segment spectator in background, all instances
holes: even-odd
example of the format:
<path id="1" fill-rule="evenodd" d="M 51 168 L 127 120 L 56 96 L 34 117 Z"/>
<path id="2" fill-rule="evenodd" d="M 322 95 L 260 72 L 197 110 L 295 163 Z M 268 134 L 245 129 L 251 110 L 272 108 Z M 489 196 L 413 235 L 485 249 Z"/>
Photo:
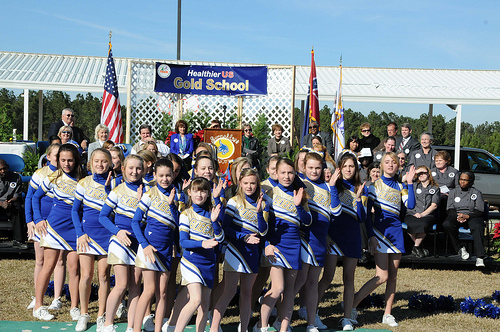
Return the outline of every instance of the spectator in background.
<path id="1" fill-rule="evenodd" d="M 162 157 L 167 156 L 170 151 L 169 147 L 159 140 L 155 140 L 152 136 L 153 132 L 151 126 L 147 124 L 144 124 L 139 127 L 140 140 L 134 145 L 132 149 L 131 154 L 136 154 L 143 149 L 143 146 L 149 141 L 155 141 L 159 152 Z"/>
<path id="2" fill-rule="evenodd" d="M 252 130 L 252 126 L 249 124 L 243 124 L 243 129 L 242 148 L 242 152 L 241 156 L 246 157 L 250 160 L 253 166 L 260 169 L 260 163 L 261 149 L 259 141 L 255 136 L 253 136 Z"/>
<path id="3" fill-rule="evenodd" d="M 360 166 L 360 178 L 361 182 L 369 180 L 368 167 L 373 161 L 373 157 L 370 149 L 368 148 L 363 148 L 359 153 L 358 159 Z"/>
<path id="4" fill-rule="evenodd" d="M 405 153 L 403 151 L 399 150 L 397 151 L 397 155 L 399 162 L 398 181 L 402 182 L 406 182 L 403 179 L 403 178 L 408 170 L 408 167 L 406 163 L 407 162 L 407 158 Z"/>
<path id="5" fill-rule="evenodd" d="M 398 125 L 394 122 L 390 122 L 387 126 L 387 137 L 392 137 L 390 136 L 397 138 L 398 129 Z"/>
<path id="6" fill-rule="evenodd" d="M 20 216 L 22 188 L 21 187 L 22 182 L 19 174 L 9 171 L 9 166 L 5 160 L 0 159 L 0 219 L 8 220 L 12 223 L 13 231 L 13 246 L 22 249 L 27 249 L 27 245 L 24 243 L 26 231 L 25 228 L 26 223 L 22 221 Z"/>
<path id="7" fill-rule="evenodd" d="M 318 122 L 314 121 L 312 121 L 309 125 L 309 134 L 305 135 L 303 139 L 303 144 L 309 148 L 313 148 L 312 139 L 313 138 L 318 136 L 321 137 L 322 144 L 326 146 L 327 152 L 331 155 L 335 154 L 334 153 L 334 149 L 331 135 L 326 132 L 323 132 L 319 130 L 319 126 Z"/>
<path id="8" fill-rule="evenodd" d="M 433 135 L 427 132 L 423 132 L 421 136 L 420 141 L 420 148 L 411 152 L 408 158 L 408 166 L 414 165 L 416 168 L 420 166 L 426 166 L 430 169 L 435 168 L 434 158 L 437 152 L 437 151 L 432 148 L 431 145 L 433 142 Z"/>
<path id="9" fill-rule="evenodd" d="M 90 156 L 95 149 L 103 147 L 103 144 L 108 140 L 109 134 L 109 129 L 106 125 L 102 124 L 98 124 L 95 129 L 95 142 L 91 143 L 88 148 L 88 155 Z"/>
<path id="10" fill-rule="evenodd" d="M 209 128 L 212 129 L 221 129 L 221 122 L 218 118 L 212 120 Z"/>
<path id="11" fill-rule="evenodd" d="M 182 120 L 177 120 L 175 127 L 175 133 L 171 135 L 170 140 L 170 152 L 175 154 L 179 156 L 183 160 L 183 164 L 187 167 L 190 167 L 192 159 L 192 155 L 194 148 L 193 139 L 193 135 L 188 132 L 188 125 L 186 121 Z"/>
<path id="12" fill-rule="evenodd" d="M 353 135 L 349 137 L 346 144 L 346 147 L 353 152 L 359 152 L 359 138 L 355 135 Z"/>
<path id="13" fill-rule="evenodd" d="M 374 156 L 374 160 L 379 162 L 381 161 L 384 154 L 388 152 L 394 152 L 395 148 L 396 141 L 395 137 L 389 136 L 385 141 L 384 145 L 384 149 L 380 151 L 375 152 Z"/>
<path id="14" fill-rule="evenodd" d="M 282 135 L 283 131 L 283 127 L 277 123 L 272 126 L 272 132 L 274 136 L 268 141 L 268 156 L 271 157 L 277 155 L 282 157 L 286 155 L 291 151 L 291 147 L 289 139 L 283 136 Z"/>
<path id="15" fill-rule="evenodd" d="M 372 154 L 373 154 L 374 149 L 379 145 L 380 141 L 380 139 L 372 134 L 371 125 L 368 123 L 362 123 L 360 127 L 361 133 L 363 137 L 360 139 L 359 144 L 359 149 L 368 148 L 371 150 Z"/>
<path id="16" fill-rule="evenodd" d="M 396 150 L 400 150 L 404 152 L 407 156 L 411 153 L 409 152 L 416 150 L 420 148 L 420 144 L 416 139 L 411 136 L 412 132 L 412 126 L 408 123 L 404 123 L 401 127 L 401 132 L 402 136 L 398 137 L 396 137 Z"/>
<path id="17" fill-rule="evenodd" d="M 63 126 L 59 129 L 58 136 L 61 140 L 61 144 L 65 144 L 68 143 L 74 145 L 77 149 L 80 154 L 80 156 L 83 152 L 83 150 L 77 142 L 72 138 L 73 136 L 73 132 L 71 127 L 69 126 Z"/>
<path id="18" fill-rule="evenodd" d="M 79 145 L 83 150 L 87 150 L 88 144 L 90 140 L 86 137 L 81 129 L 75 126 L 75 116 L 74 111 L 70 108 L 66 108 L 62 110 L 61 120 L 57 122 L 52 124 L 49 128 L 48 135 L 49 141 L 51 136 L 58 136 L 59 131 L 62 126 L 71 126 L 73 134 L 73 138 Z"/>
<path id="19" fill-rule="evenodd" d="M 484 222 L 482 217 L 484 210 L 484 201 L 481 192 L 473 187 L 475 178 L 474 173 L 469 171 L 460 173 L 459 180 L 459 186 L 450 191 L 447 202 L 447 212 L 448 216 L 443 224 L 443 228 L 448 235 L 453 247 L 458 253 L 462 260 L 468 260 L 470 256 L 465 247 L 461 245 L 458 236 L 458 231 L 460 227 L 469 228 L 472 234 L 476 259 L 476 267 L 485 267 L 484 262 L 485 252 L 483 244 L 484 236 Z"/>

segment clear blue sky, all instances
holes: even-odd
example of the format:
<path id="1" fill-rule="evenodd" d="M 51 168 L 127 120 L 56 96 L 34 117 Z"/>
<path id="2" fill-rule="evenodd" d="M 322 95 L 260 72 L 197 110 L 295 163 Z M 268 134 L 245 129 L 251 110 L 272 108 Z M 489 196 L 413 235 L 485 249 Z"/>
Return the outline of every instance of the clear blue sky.
<path id="1" fill-rule="evenodd" d="M 310 65 L 310 49 L 314 44 L 317 66 L 337 66 L 341 54 L 344 66 L 353 67 L 427 68 L 458 69 L 499 69 L 500 41 L 500 1 L 381 1 L 377 2 L 320 0 L 310 1 L 276 0 L 237 1 L 219 0 L 214 1 L 184 0 L 182 6 L 182 38 L 181 59 L 244 63 Z M 176 59 L 177 1 L 89 1 L 3 1 L 0 25 L 0 49 L 5 51 L 100 56 L 106 56 L 109 29 L 113 31 L 113 52 L 116 57 Z M 402 105 L 357 103 L 344 105 L 365 113 L 371 110 L 415 114 L 427 112 L 428 105 Z M 463 120 L 475 124 L 500 120 L 500 107 L 488 107 L 464 106 Z M 435 105 L 435 112 L 450 118 L 455 115 L 445 107 Z"/>

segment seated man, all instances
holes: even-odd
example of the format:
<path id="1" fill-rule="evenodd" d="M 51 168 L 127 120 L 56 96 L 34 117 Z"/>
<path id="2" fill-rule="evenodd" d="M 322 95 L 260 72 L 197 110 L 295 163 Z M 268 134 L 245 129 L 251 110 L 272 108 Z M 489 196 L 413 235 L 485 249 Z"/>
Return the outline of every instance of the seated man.
<path id="1" fill-rule="evenodd" d="M 4 159 L 0 159 L 0 219 L 5 220 L 9 219 L 13 226 L 13 246 L 22 249 L 26 249 L 27 246 L 24 242 L 26 231 L 24 225 L 26 224 L 20 219 L 21 191 L 21 176 L 13 172 L 9 171 L 9 166 Z"/>
<path id="2" fill-rule="evenodd" d="M 166 157 L 170 152 L 169 147 L 160 140 L 155 140 L 152 136 L 153 132 L 151 126 L 147 124 L 142 124 L 139 129 L 140 139 L 132 148 L 131 154 L 136 154 L 146 146 L 148 141 L 153 141 L 157 144 L 158 151 L 162 157 Z"/>

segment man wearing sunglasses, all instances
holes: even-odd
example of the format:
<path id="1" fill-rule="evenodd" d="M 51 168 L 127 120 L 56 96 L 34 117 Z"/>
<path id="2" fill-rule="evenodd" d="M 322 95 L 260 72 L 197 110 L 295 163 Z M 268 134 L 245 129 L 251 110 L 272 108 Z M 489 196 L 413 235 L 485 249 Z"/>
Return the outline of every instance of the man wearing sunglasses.
<path id="1" fill-rule="evenodd" d="M 84 134 L 82 130 L 74 125 L 75 123 L 75 118 L 74 111 L 70 108 L 66 108 L 62 110 L 61 120 L 51 124 L 48 134 L 48 138 L 51 139 L 51 137 L 57 136 L 60 128 L 63 126 L 71 126 L 73 132 L 72 139 L 80 145 L 83 150 L 86 150 L 89 140 Z"/>
<path id="2" fill-rule="evenodd" d="M 309 125 L 309 131 L 310 133 L 305 136 L 304 137 L 303 144 L 309 148 L 313 148 L 312 141 L 314 137 L 318 136 L 321 138 L 321 142 L 326 146 L 327 150 L 330 155 L 333 155 L 334 151 L 334 149 L 331 135 L 329 133 L 320 131 L 319 129 L 319 125 L 316 121 L 312 121 Z"/>

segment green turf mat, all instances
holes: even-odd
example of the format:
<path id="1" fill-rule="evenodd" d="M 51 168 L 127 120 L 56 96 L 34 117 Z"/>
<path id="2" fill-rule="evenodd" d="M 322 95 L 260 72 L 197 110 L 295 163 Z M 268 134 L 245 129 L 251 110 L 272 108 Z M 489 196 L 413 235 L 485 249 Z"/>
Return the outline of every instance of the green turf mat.
<path id="1" fill-rule="evenodd" d="M 17 332 L 34 332 L 67 331 L 75 331 L 76 322 L 52 322 L 30 321 L 0 321 L 0 331 Z M 223 325 L 222 328 L 224 332 L 237 332 L 237 325 Z M 389 330 L 381 329 L 372 329 L 356 328 L 355 331 L 361 332 L 372 331 L 389 332 Z M 127 324 L 125 323 L 118 323 L 117 332 L 123 332 L 126 330 Z M 87 331 L 93 332 L 97 329 L 95 323 L 89 323 Z M 292 328 L 294 332 L 303 332 L 306 330 L 305 326 Z M 196 331 L 194 325 L 190 325 L 184 330 L 192 332 Z M 334 329 L 328 330 L 320 330 L 326 332 L 339 331 Z M 271 327 L 270 332 L 275 331 Z"/>

